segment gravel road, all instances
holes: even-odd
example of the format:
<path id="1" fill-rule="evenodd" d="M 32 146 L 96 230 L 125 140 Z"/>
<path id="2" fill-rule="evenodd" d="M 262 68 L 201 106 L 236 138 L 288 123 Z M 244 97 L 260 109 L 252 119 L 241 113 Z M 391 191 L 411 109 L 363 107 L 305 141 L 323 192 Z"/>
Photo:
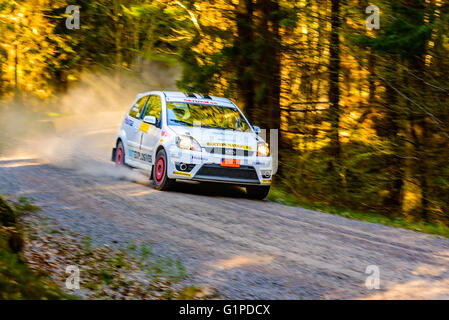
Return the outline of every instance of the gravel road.
<path id="1" fill-rule="evenodd" d="M 101 130 L 85 130 L 80 127 L 70 133 L 71 139 L 58 136 L 59 146 L 46 141 L 47 146 L 52 145 L 51 154 L 59 154 L 70 143 L 70 155 L 57 161 L 31 151 L 0 159 L 0 194 L 32 196 L 43 210 L 42 215 L 57 220 L 60 225 L 91 237 L 94 243 L 127 247 L 131 241 L 137 244 L 151 243 L 156 255 L 180 258 L 191 276 L 185 282 L 210 286 L 218 290 L 224 298 L 237 299 L 350 299 L 383 298 L 449 298 L 449 239 L 349 219 L 296 207 L 291 207 L 266 201 L 246 200 L 241 189 L 205 184 L 180 184 L 172 192 L 160 192 L 153 189 L 145 176 L 138 172 L 119 173 L 108 159 L 116 127 L 106 127 Z M 380 273 L 380 289 L 368 290 L 364 284 L 368 276 L 366 270 L 369 265 L 378 266 Z M 74 150 L 83 150 L 85 156 L 103 155 L 101 160 L 89 161 L 82 157 L 76 159 Z"/>

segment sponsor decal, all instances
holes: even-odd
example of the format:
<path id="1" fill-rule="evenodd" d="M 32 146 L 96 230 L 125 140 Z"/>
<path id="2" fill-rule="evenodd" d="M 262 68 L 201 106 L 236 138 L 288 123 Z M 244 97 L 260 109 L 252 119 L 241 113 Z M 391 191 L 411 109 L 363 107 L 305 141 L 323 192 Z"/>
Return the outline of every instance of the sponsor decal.
<path id="1" fill-rule="evenodd" d="M 146 162 L 152 163 L 152 155 L 150 154 L 144 153 L 130 149 L 129 150 L 129 156 L 132 158 Z"/>
<path id="2" fill-rule="evenodd" d="M 134 122 L 130 119 L 129 118 L 125 118 L 125 124 L 126 124 L 132 127 Z"/>
<path id="3" fill-rule="evenodd" d="M 148 132 L 150 128 L 150 124 L 142 122 L 141 126 L 140 127 L 140 131 L 145 132 L 143 133 L 148 133 Z"/>
<path id="4" fill-rule="evenodd" d="M 271 183 L 272 179 L 264 179 L 263 178 L 262 183 Z"/>
<path id="5" fill-rule="evenodd" d="M 184 102 L 191 103 L 198 103 L 207 104 L 218 105 L 218 103 L 213 101 L 204 100 L 190 99 L 183 99 Z"/>
<path id="6" fill-rule="evenodd" d="M 191 177 L 191 175 L 192 174 L 183 172 L 177 171 L 173 171 L 173 174 L 180 175 L 188 177 Z"/>
<path id="7" fill-rule="evenodd" d="M 179 101 L 187 103 L 197 103 L 213 105 L 218 105 L 219 103 L 214 101 L 204 100 L 195 99 L 183 98 L 185 99 L 177 98 L 173 99 L 173 100 L 169 98 L 166 98 L 167 103 L 168 102 L 172 101 L 176 102 Z"/>
<path id="8" fill-rule="evenodd" d="M 248 150 L 252 150 L 252 148 L 250 146 L 237 144 L 225 143 L 207 142 L 206 145 L 210 147 L 224 147 L 241 149 Z"/>
<path id="9" fill-rule="evenodd" d="M 194 160 L 201 161 L 207 161 L 208 159 L 208 157 L 195 155 L 191 155 L 190 157 L 191 161 L 196 161 Z"/>

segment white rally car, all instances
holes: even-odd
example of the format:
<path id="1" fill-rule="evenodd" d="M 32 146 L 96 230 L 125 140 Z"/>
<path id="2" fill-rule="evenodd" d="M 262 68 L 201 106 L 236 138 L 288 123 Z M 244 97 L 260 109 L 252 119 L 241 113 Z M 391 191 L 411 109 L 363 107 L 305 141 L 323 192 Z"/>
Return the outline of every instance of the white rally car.
<path id="1" fill-rule="evenodd" d="M 258 134 L 261 130 L 257 127 L 252 127 L 238 107 L 229 99 L 218 97 L 191 93 L 151 91 L 139 94 L 124 118 L 112 154 L 112 159 L 118 165 L 124 165 L 150 171 L 156 189 L 167 190 L 175 180 L 188 180 L 231 183 L 245 187 L 249 198 L 264 199 L 269 192 L 273 170 L 269 147 Z"/>

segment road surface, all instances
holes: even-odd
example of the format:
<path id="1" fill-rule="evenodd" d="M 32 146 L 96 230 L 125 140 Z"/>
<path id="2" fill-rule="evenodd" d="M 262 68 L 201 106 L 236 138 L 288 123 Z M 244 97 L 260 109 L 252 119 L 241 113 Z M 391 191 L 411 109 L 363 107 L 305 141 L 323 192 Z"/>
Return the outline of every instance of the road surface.
<path id="1" fill-rule="evenodd" d="M 139 244 L 151 242 L 156 255 L 180 258 L 190 275 L 186 281 L 193 284 L 207 285 L 218 290 L 224 298 L 237 299 L 352 299 L 379 298 L 449 298 L 449 239 L 349 219 L 296 207 L 291 207 L 267 201 L 246 200 L 243 191 L 237 188 L 197 184 L 181 184 L 172 192 L 160 192 L 153 189 L 147 177 L 137 172 L 118 172 L 108 160 L 116 126 L 91 130 L 79 127 L 68 135 L 61 134 L 48 138 L 20 153 L 13 153 L 0 159 L 0 194 L 32 196 L 43 210 L 42 215 L 55 219 L 62 226 L 91 237 L 94 243 L 126 247 L 131 242 Z M 380 272 L 380 289 L 369 290 L 365 285 L 368 265 Z"/>

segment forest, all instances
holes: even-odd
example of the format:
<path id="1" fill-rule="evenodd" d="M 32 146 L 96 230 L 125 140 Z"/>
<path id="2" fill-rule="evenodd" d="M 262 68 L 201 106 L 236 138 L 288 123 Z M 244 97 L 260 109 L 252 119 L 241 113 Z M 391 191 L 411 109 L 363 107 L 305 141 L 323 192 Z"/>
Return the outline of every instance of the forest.
<path id="1" fill-rule="evenodd" d="M 243 109 L 251 123 L 262 128 L 279 130 L 279 171 L 274 182 L 278 188 L 302 201 L 350 210 L 380 213 L 389 217 L 449 225 L 449 28 L 449 0 L 394 0 L 390 1 L 336 0 L 201 0 L 0 0 L 0 109 L 14 108 L 56 110 L 60 97 L 77 84 L 81 75 L 90 72 L 104 72 L 114 77 L 117 91 L 122 87 L 121 74 L 131 74 L 137 82 L 143 82 L 148 89 L 160 89 L 141 77 L 149 61 L 168 68 L 176 65 L 181 71 L 175 86 L 180 90 L 228 97 Z M 67 10 L 67 6 L 76 6 L 77 10 Z"/>

